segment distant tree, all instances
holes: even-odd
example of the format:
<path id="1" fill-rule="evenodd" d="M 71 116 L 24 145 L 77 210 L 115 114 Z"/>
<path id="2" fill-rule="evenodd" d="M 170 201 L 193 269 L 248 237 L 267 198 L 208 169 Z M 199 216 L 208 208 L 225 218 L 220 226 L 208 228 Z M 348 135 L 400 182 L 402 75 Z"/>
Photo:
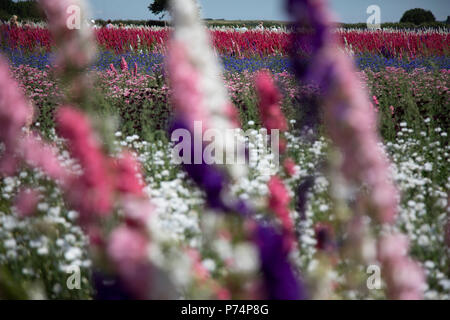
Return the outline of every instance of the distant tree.
<path id="1" fill-rule="evenodd" d="M 167 11 L 169 3 L 169 0 L 154 0 L 153 3 L 150 4 L 148 8 L 152 13 L 161 17 L 163 17 Z"/>
<path id="2" fill-rule="evenodd" d="M 30 0 L 14 2 L 11 0 L 0 0 L 0 16 L 5 19 L 13 15 L 17 15 L 21 20 L 41 20 L 43 17 L 38 5 L 35 0 Z"/>
<path id="3" fill-rule="evenodd" d="M 448 16 L 446 22 L 446 24 L 450 24 L 450 16 Z"/>
<path id="4" fill-rule="evenodd" d="M 423 23 L 434 22 L 436 21 L 435 17 L 431 11 L 418 8 L 417 8 L 406 11 L 399 22 L 404 23 L 412 23 L 416 25 L 419 25 Z"/>

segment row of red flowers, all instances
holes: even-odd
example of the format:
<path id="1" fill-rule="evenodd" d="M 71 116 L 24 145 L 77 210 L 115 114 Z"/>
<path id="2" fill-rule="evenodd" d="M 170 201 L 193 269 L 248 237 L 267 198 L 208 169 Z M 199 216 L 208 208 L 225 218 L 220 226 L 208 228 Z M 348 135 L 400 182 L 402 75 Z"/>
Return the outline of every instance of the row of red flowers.
<path id="1" fill-rule="evenodd" d="M 363 53 L 382 54 L 386 56 L 405 57 L 429 56 L 434 55 L 442 56 L 449 54 L 450 42 L 449 34 L 436 31 L 420 32 L 392 31 L 374 31 L 338 30 L 339 37 L 344 44 L 355 53 Z M 215 50 L 220 54 L 242 56 L 251 56 L 284 55 L 289 54 L 290 34 L 285 32 L 263 31 L 251 31 L 243 32 L 212 30 L 211 34 Z M 147 50 L 153 52 L 163 53 L 169 38 L 169 29 L 131 28 L 112 29 L 100 28 L 95 31 L 98 44 L 102 48 L 120 53 L 130 51 Z M 6 25 L 0 27 L 0 42 L 11 48 L 19 48 L 30 51 L 42 50 L 50 51 L 53 43 L 50 32 L 46 29 L 38 27 L 12 28 Z M 304 48 L 309 52 L 309 48 Z"/>

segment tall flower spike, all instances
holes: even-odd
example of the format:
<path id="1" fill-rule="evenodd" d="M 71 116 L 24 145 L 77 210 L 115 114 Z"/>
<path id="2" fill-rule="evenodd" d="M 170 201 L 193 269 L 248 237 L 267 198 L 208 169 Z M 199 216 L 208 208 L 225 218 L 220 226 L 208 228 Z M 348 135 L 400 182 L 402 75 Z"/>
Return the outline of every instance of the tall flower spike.
<path id="1" fill-rule="evenodd" d="M 202 97 L 203 106 L 208 109 L 208 127 L 203 127 L 215 129 L 223 133 L 230 129 L 234 129 L 237 121 L 233 121 L 235 117 L 236 111 L 231 111 L 234 107 L 228 98 L 226 89 L 222 79 L 222 75 L 219 62 L 212 48 L 210 39 L 206 29 L 202 24 L 199 15 L 199 9 L 196 0 L 170 0 L 171 12 L 173 19 L 175 30 L 173 34 L 174 41 L 178 43 L 182 43 L 185 47 L 187 59 L 198 75 L 198 84 Z M 245 174 L 246 167 L 238 164 L 231 164 L 226 166 L 227 170 L 232 177 L 237 180 Z M 224 143 L 215 145 L 219 149 L 226 146 L 230 151 L 236 143 L 234 135 L 230 134 L 224 134 Z M 224 153 L 219 150 L 218 151 L 219 155 Z"/>
<path id="2" fill-rule="evenodd" d="M 210 126 L 210 114 L 208 108 L 205 107 L 201 88 L 199 82 L 200 76 L 195 68 L 189 62 L 186 52 L 186 48 L 184 44 L 175 40 L 171 45 L 167 65 L 170 83 L 173 90 L 172 99 L 175 109 L 176 117 L 183 119 L 190 131 L 194 131 L 194 122 L 198 121 L 202 123 L 202 129 L 205 130 Z"/>
<path id="3" fill-rule="evenodd" d="M 290 215 L 289 206 L 291 199 L 288 193 L 288 191 L 282 180 L 277 176 L 273 176 L 268 183 L 269 195 L 269 207 L 272 211 L 277 216 L 281 223 L 283 230 L 283 234 L 285 242 L 285 247 L 290 250 L 295 242 L 295 235 L 294 224 L 292 219 Z"/>
<path id="4" fill-rule="evenodd" d="M 0 154 L 0 174 L 4 174 L 8 175 L 14 173 L 18 162 L 15 158 L 17 146 L 22 136 L 22 129 L 32 117 L 32 107 L 20 91 L 19 86 L 15 80 L 11 76 L 7 63 L 0 56 L 0 142 L 4 144 L 4 149 Z"/>
<path id="5" fill-rule="evenodd" d="M 173 101 L 176 111 L 176 120 L 171 132 L 177 129 L 184 129 L 192 133 L 194 128 L 194 121 L 203 121 L 203 129 L 210 128 L 218 129 L 223 127 L 218 126 L 213 114 L 215 110 L 207 107 L 209 100 L 205 98 L 204 89 L 201 84 L 202 74 L 192 61 L 184 41 L 176 38 L 172 43 L 167 65 L 170 81 L 173 91 Z M 301 283 L 299 283 L 288 258 L 288 252 L 284 238 L 272 227 L 262 227 L 257 225 L 256 229 L 253 235 L 255 243 L 258 247 L 263 264 L 262 270 L 267 297 L 273 299 L 299 299 L 304 297 Z M 184 163 L 183 166 L 190 176 L 206 194 L 208 207 L 220 211 L 230 213 L 238 213 L 245 218 L 251 220 L 252 212 L 244 202 L 234 202 L 229 198 L 226 204 L 222 198 L 222 194 L 228 183 L 223 173 L 217 166 L 205 163 L 203 157 L 201 164 Z M 185 16 L 183 12 L 178 18 L 183 17 L 187 19 L 193 18 L 189 15 Z M 181 1 L 175 0 L 175 4 L 180 6 Z M 194 150 L 190 150 L 191 160 Z M 229 119 L 224 119 L 224 123 L 228 123 Z M 175 34 L 181 33 L 176 28 Z M 183 11 L 184 7 L 176 10 Z M 190 140 L 192 149 L 194 144 Z M 189 0 L 185 3 L 193 3 Z M 188 33 L 192 31 L 183 30 Z"/>
<path id="6" fill-rule="evenodd" d="M 48 27 L 54 38 L 58 51 L 56 57 L 56 70 L 68 84 L 69 88 L 70 97 L 77 101 L 83 100 L 87 94 L 89 87 L 89 82 L 84 72 L 87 67 L 92 63 L 97 53 L 93 35 L 89 27 L 85 22 L 87 8 L 83 0 L 38 0 L 47 17 L 48 21 Z"/>
<path id="7" fill-rule="evenodd" d="M 332 23 L 333 19 L 327 7 L 325 0 L 287 0 L 288 10 L 298 23 L 306 21 L 313 27 L 315 32 L 312 42 L 312 55 L 310 64 L 302 63 L 294 50 L 294 63 L 300 81 L 315 81 L 323 87 L 325 123 L 332 139 L 342 152 L 343 157 L 342 170 L 347 180 L 357 185 L 367 185 L 370 191 L 365 201 L 368 212 L 380 223 L 393 223 L 396 215 L 398 194 L 389 174 L 389 161 L 379 147 L 380 140 L 376 131 L 375 115 L 371 108 L 371 104 L 366 91 L 362 89 L 355 73 L 352 61 L 339 47 L 337 40 L 332 31 Z M 387 281 L 389 293 L 396 292 L 393 298 L 401 298 L 410 296 L 419 297 L 419 293 L 415 291 L 419 286 L 411 288 L 405 286 L 399 287 L 406 291 L 399 293 L 395 291 L 396 285 L 388 276 Z M 382 262 L 385 267 L 396 261 L 386 257 Z M 298 33 L 294 33 L 294 44 L 298 44 L 300 39 Z"/>
<path id="8" fill-rule="evenodd" d="M 90 123 L 84 114 L 73 108 L 68 106 L 59 108 L 56 119 L 59 134 L 68 141 L 69 149 L 72 156 L 79 161 L 82 167 L 83 171 L 82 175 L 72 181 L 73 185 L 72 191 L 68 195 L 72 204 L 80 211 L 82 222 L 86 222 L 95 218 L 95 215 L 105 216 L 111 212 L 112 206 L 113 188 L 114 186 L 108 170 L 110 164 L 107 158 L 103 154 L 100 145 L 92 131 Z"/>
<path id="9" fill-rule="evenodd" d="M 62 68 L 73 67 L 79 70 L 87 67 L 95 57 L 96 52 L 94 40 L 89 26 L 85 22 L 86 12 L 87 8 L 83 0 L 39 0 L 48 20 L 48 27 L 54 38 L 59 48 L 58 61 L 58 66 Z"/>
<path id="10" fill-rule="evenodd" d="M 287 131 L 288 127 L 286 119 L 281 109 L 281 95 L 278 90 L 269 72 L 265 71 L 262 71 L 257 74 L 256 79 L 256 86 L 260 100 L 259 105 L 259 110 L 261 115 L 261 119 L 263 124 L 265 128 L 267 128 L 269 135 L 272 130 L 277 129 L 283 132 Z"/>
<path id="11" fill-rule="evenodd" d="M 392 298 L 402 300 L 415 300 L 422 299 L 423 290 L 425 289 L 425 275 L 420 265 L 407 256 L 408 248 L 408 239 L 404 236 L 396 234 L 393 235 L 383 236 L 378 244 L 378 258 L 381 262 L 383 267 L 383 272 L 387 280 L 388 286 L 388 295 Z"/>
<path id="12" fill-rule="evenodd" d="M 289 262 L 288 255 L 284 242 L 283 237 L 276 232 L 273 228 L 266 226 L 258 226 L 255 235 L 255 240 L 259 248 L 261 263 L 261 268 L 265 278 L 264 284 L 268 295 L 268 299 L 275 300 L 298 300 L 306 298 L 303 286 L 299 281 L 297 276 L 294 272 Z"/>

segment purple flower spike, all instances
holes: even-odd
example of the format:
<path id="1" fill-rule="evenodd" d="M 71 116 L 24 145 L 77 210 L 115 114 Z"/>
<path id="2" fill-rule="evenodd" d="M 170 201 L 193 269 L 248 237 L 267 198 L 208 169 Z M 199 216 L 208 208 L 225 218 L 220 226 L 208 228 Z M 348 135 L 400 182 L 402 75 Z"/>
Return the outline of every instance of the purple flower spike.
<path id="1" fill-rule="evenodd" d="M 134 297 L 130 294 L 121 281 L 117 276 L 107 275 L 99 271 L 94 271 L 92 277 L 93 282 L 95 289 L 95 300 L 132 300 Z"/>
<path id="2" fill-rule="evenodd" d="M 305 299 L 305 291 L 303 285 L 294 272 L 288 260 L 288 252 L 284 248 L 283 237 L 272 228 L 268 226 L 263 226 L 259 225 L 256 233 L 256 237 L 255 241 L 259 249 L 261 262 L 261 269 L 264 276 L 268 299 L 273 300 L 301 300 Z"/>
<path id="3" fill-rule="evenodd" d="M 190 163 L 182 163 L 184 169 L 195 183 L 206 193 L 206 199 L 209 207 L 214 208 L 212 209 L 226 210 L 226 206 L 222 200 L 221 194 L 227 182 L 227 177 L 220 169 L 213 165 L 206 164 L 202 155 L 202 163 L 198 164 L 194 163 L 194 138 L 192 134 L 190 143 L 191 149 L 191 159 Z M 176 119 L 170 130 L 170 133 L 178 129 L 185 129 L 189 131 L 189 127 L 182 120 Z"/>

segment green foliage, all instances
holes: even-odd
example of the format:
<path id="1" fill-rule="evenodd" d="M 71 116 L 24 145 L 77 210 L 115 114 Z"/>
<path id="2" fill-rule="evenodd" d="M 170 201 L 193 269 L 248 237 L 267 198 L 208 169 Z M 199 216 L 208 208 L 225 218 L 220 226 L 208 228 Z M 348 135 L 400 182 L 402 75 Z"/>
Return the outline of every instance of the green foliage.
<path id="1" fill-rule="evenodd" d="M 405 12 L 400 20 L 400 23 L 412 23 L 416 25 L 419 25 L 423 23 L 434 22 L 436 21 L 435 17 L 431 11 L 418 8 L 414 8 L 416 9 L 412 9 Z"/>

